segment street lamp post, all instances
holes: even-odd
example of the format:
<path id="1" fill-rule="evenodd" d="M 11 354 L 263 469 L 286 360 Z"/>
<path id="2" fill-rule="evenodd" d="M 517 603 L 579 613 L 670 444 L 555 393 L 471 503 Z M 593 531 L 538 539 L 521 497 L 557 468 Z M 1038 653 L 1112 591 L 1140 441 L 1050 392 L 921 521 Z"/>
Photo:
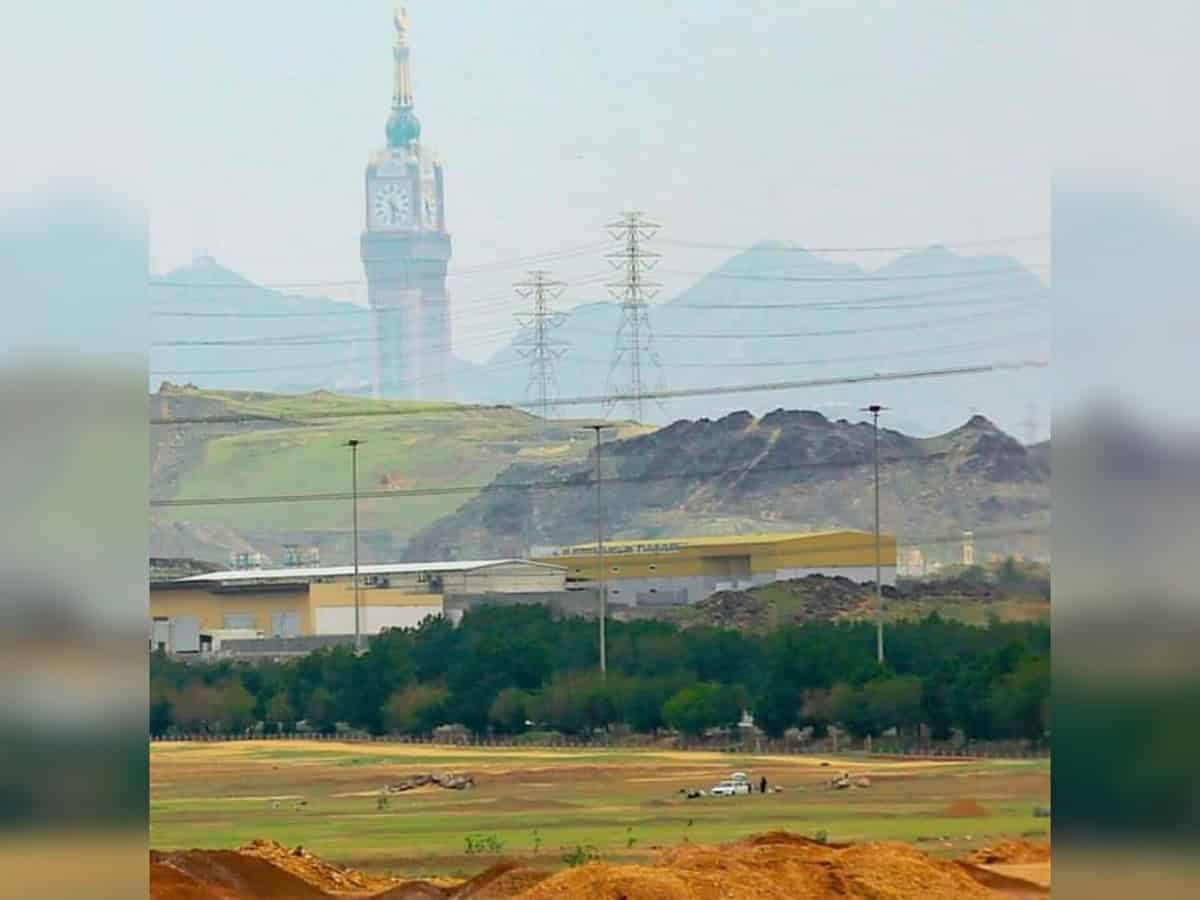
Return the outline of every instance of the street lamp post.
<path id="1" fill-rule="evenodd" d="M 876 595 L 876 630 L 877 660 L 881 665 L 884 661 L 883 618 L 883 601 L 881 579 L 881 546 L 880 523 L 879 474 L 879 413 L 887 408 L 875 403 L 861 410 L 872 413 L 873 423 L 874 508 L 875 587 Z"/>
<path id="2" fill-rule="evenodd" d="M 596 472 L 595 481 L 597 558 L 598 556 L 600 606 L 599 613 L 599 661 L 602 678 L 606 679 L 607 667 L 606 639 L 607 595 L 607 584 L 603 540 L 603 517 L 602 494 L 601 434 L 603 430 L 612 428 L 614 426 L 603 424 L 594 424 L 585 427 L 593 431 L 595 435 Z"/>
<path id="3" fill-rule="evenodd" d="M 353 544 L 353 592 L 354 614 L 354 653 L 359 654 L 363 653 L 360 604 L 359 551 L 357 491 L 357 457 L 358 447 L 365 442 L 355 439 L 347 440 L 344 446 L 351 448 L 352 466 L 352 514 Z"/>

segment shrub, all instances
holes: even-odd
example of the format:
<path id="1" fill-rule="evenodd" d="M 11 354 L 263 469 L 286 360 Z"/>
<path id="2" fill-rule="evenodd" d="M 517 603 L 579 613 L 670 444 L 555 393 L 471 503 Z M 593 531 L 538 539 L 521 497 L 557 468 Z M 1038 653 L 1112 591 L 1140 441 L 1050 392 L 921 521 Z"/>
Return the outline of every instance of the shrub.
<path id="1" fill-rule="evenodd" d="M 595 846 L 588 844 L 580 844 L 562 857 L 563 862 L 572 867 L 599 860 L 600 856 L 599 850 Z"/>

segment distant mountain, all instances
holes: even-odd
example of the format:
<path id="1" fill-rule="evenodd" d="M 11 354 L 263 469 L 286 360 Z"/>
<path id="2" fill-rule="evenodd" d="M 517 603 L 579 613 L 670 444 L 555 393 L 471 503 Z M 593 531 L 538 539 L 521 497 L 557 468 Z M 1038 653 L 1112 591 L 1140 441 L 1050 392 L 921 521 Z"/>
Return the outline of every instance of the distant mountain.
<path id="1" fill-rule="evenodd" d="M 873 525 L 871 425 L 828 419 L 818 412 L 777 410 L 759 419 L 742 410 L 717 420 L 681 420 L 657 431 L 607 443 L 602 452 L 607 533 L 616 538 L 643 538 L 770 531 L 849 528 L 870 529 Z M 1050 453 L 1032 451 L 979 415 L 959 427 L 930 439 L 915 438 L 890 429 L 881 429 L 881 521 L 907 547 L 921 547 L 930 559 L 958 560 L 962 530 L 974 530 L 978 552 L 1041 554 L 1048 550 L 1050 513 Z M 595 540 L 594 454 L 588 459 L 550 466 L 518 460 L 470 502 L 413 537 L 406 552 L 410 559 L 513 555 L 526 552 L 529 545 L 560 545 Z"/>
<path id="2" fill-rule="evenodd" d="M 371 393 L 373 338 L 370 311 L 356 304 L 283 292 L 263 287 L 224 267 L 210 257 L 199 257 L 191 264 L 153 279 L 151 291 L 152 315 L 150 365 L 152 390 L 163 381 L 197 384 L 205 388 L 300 393 L 323 389 L 352 394 Z M 456 371 L 473 372 L 474 364 L 457 360 Z"/>
<path id="3" fill-rule="evenodd" d="M 1001 256 L 960 256 L 940 246 L 909 253 L 875 270 L 823 258 L 793 244 L 764 242 L 734 255 L 673 298 L 650 307 L 654 354 L 644 364 L 646 386 L 676 390 L 822 379 L 1029 359 L 1048 355 L 1049 306 L 1047 286 L 1014 259 Z M 215 388 L 299 393 L 320 390 L 367 395 L 371 384 L 372 336 L 369 311 L 353 304 L 286 293 L 259 286 L 203 256 L 190 265 L 156 278 L 152 290 L 151 388 L 163 380 Z M 950 378 L 738 392 L 648 402 L 643 417 L 654 423 L 716 415 L 738 408 L 760 415 L 780 406 L 802 406 L 839 418 L 875 401 L 890 407 L 887 422 L 917 436 L 940 433 L 982 408 L 1006 429 L 1027 434 L 1031 408 L 1049 396 L 1047 370 L 1011 370 Z M 593 302 L 574 307 L 554 335 L 567 351 L 558 366 L 558 397 L 602 396 L 625 382 L 624 372 L 608 377 L 621 314 L 616 302 Z M 529 373 L 519 345 L 526 336 L 514 325 L 513 339 L 482 365 L 456 359 L 452 365 L 453 398 L 461 402 L 518 403 L 528 398 Z M 564 414 L 583 417 L 609 414 L 599 406 L 564 406 Z M 614 412 L 627 418 L 628 406 Z"/>
<path id="4" fill-rule="evenodd" d="M 1048 345 L 1048 289 L 1035 275 L 1008 256 L 963 257 L 937 246 L 904 255 L 876 270 L 825 259 L 794 245 L 767 241 L 735 255 L 672 299 L 652 306 L 650 314 L 658 363 L 646 365 L 649 386 L 673 389 L 752 384 L 954 366 L 1045 356 Z M 874 401 L 893 407 L 889 421 L 917 434 L 937 434 L 982 408 L 1011 430 L 1026 422 L 1029 404 L 1049 396 L 1045 370 L 1013 371 L 948 379 L 705 396 L 649 404 L 646 418 L 657 423 L 743 408 L 759 415 L 782 405 L 804 406 L 838 417 Z M 602 302 L 575 306 L 555 334 L 567 350 L 558 367 L 559 397 L 605 395 L 620 313 L 616 303 Z M 463 380 L 461 398 L 488 403 L 524 398 L 529 378 L 514 340 L 481 367 L 475 380 Z M 598 415 L 600 408 L 573 407 L 573 414 Z"/>

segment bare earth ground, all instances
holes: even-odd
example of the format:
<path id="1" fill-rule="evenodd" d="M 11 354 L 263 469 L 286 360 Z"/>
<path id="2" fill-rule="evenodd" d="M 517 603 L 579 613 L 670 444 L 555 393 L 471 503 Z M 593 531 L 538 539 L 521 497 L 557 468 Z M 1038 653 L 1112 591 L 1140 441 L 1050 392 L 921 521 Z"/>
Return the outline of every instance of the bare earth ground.
<path id="1" fill-rule="evenodd" d="M 469 877 L 502 857 L 518 858 L 527 867 L 561 870 L 570 854 L 595 851 L 608 863 L 650 863 L 662 848 L 682 843 L 718 844 L 777 829 L 812 836 L 823 832 L 830 842 L 888 840 L 908 842 L 926 853 L 949 858 L 1008 838 L 1048 836 L 1049 819 L 1033 817 L 1033 806 L 1048 806 L 1050 767 L 1046 761 L 912 761 L 656 751 L 445 748 L 405 745 L 285 741 L 152 745 L 150 846 L 158 850 L 236 848 L 256 838 L 269 838 L 378 875 Z M 684 799 L 680 788 L 708 787 L 735 769 L 782 787 L 782 792 L 727 798 Z M 478 787 L 460 792 L 433 787 L 391 796 L 379 809 L 380 788 L 410 773 L 471 772 Z M 824 783 L 841 772 L 870 776 L 870 787 L 831 792 Z M 1049 862 L 1021 864 L 1023 879 L 1049 883 Z"/>

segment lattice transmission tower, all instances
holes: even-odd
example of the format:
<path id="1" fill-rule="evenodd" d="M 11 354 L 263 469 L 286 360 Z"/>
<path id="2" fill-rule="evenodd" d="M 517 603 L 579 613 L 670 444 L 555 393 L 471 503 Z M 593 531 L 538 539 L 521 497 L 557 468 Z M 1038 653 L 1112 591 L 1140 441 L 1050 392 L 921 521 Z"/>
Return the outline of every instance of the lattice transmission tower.
<path id="1" fill-rule="evenodd" d="M 635 421 L 644 421 L 644 394 L 651 389 L 664 390 L 661 362 L 655 349 L 653 333 L 648 311 L 648 301 L 656 295 L 661 285 L 648 279 L 645 275 L 657 265 L 661 255 L 644 247 L 661 226 L 645 219 L 641 212 L 631 211 L 622 214 L 620 220 L 607 226 L 610 234 L 620 247 L 605 256 L 613 266 L 621 271 L 621 278 L 607 285 L 612 295 L 621 302 L 621 316 L 605 391 L 605 410 L 607 415 L 619 402 L 628 401 Z M 652 386 L 649 371 L 654 370 Z"/>
<path id="2" fill-rule="evenodd" d="M 553 337 L 553 333 L 566 319 L 565 314 L 552 310 L 550 304 L 562 294 L 566 283 L 551 279 L 548 270 L 531 270 L 527 279 L 514 285 L 516 293 L 523 299 L 531 301 L 531 311 L 515 315 L 522 330 L 515 343 L 519 355 L 531 363 L 527 396 L 535 405 L 544 427 L 555 407 L 558 389 L 556 363 L 566 352 L 567 346 Z"/>

